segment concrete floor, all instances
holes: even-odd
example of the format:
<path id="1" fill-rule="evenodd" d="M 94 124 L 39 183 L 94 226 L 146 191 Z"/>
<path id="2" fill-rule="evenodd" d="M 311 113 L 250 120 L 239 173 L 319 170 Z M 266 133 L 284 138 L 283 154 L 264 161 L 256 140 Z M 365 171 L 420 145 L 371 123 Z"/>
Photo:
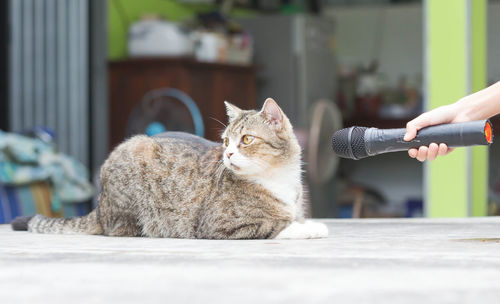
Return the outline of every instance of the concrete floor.
<path id="1" fill-rule="evenodd" d="M 487 218 L 438 220 L 434 219 L 326 220 L 330 230 L 330 238 L 318 240 L 287 240 L 223 241 L 135 238 L 114 238 L 98 236 L 42 235 L 11 231 L 9 225 L 0 225 L 0 303 L 265 303 L 500 303 L 500 217 Z"/>

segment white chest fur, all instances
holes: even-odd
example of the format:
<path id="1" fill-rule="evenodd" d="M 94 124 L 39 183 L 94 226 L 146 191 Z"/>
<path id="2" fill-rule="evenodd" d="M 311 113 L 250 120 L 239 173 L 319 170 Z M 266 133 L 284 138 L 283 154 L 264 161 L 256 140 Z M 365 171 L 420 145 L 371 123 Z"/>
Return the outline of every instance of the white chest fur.
<path id="1" fill-rule="evenodd" d="M 301 190 L 301 174 L 300 167 L 284 167 L 269 173 L 264 176 L 256 177 L 255 182 L 261 185 L 273 194 L 277 198 L 289 206 L 291 209 L 292 214 L 296 215 L 296 207 L 297 199 Z"/>

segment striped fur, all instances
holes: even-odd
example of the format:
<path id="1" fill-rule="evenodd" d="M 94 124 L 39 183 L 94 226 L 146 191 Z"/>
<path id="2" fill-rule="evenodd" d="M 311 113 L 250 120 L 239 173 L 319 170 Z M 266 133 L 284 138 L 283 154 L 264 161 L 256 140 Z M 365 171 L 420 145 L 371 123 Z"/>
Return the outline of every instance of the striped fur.
<path id="1" fill-rule="evenodd" d="M 86 216 L 67 218 L 50 218 L 39 214 L 32 217 L 29 221 L 27 227 L 29 232 L 37 233 L 60 234 L 102 234 L 102 230 L 101 225 L 97 222 L 96 209 Z M 14 222 L 13 224 L 12 223 L 14 229 Z"/>
<path id="2" fill-rule="evenodd" d="M 102 166 L 100 176 L 102 187 L 98 207 L 87 216 L 65 219 L 48 218 L 38 215 L 29 220 L 27 230 L 37 233 L 98 234 L 113 236 L 135 236 L 218 239 L 249 239 L 274 238 L 294 221 L 301 221 L 303 217 L 302 204 L 302 189 L 300 173 L 300 150 L 291 125 L 286 117 L 275 104 L 269 113 L 265 111 L 242 111 L 233 106 L 228 111 L 230 122 L 223 135 L 239 138 L 250 132 L 256 137 L 254 144 L 244 146 L 240 145 L 236 148 L 241 158 L 247 160 L 248 169 L 241 164 L 241 168 L 226 163 L 227 147 L 189 134 L 176 132 L 166 133 L 159 137 L 135 136 L 117 147 Z M 286 181 L 286 186 L 266 187 L 269 179 Z M 295 193 L 292 197 L 287 193 L 285 201 L 279 196 L 285 192 Z M 290 179 L 291 171 L 295 177 Z"/>

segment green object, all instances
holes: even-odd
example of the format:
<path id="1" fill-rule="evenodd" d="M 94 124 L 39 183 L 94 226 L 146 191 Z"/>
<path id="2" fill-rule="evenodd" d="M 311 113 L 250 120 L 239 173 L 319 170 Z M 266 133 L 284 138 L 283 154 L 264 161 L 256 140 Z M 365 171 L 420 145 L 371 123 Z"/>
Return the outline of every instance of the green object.
<path id="1" fill-rule="evenodd" d="M 140 19 L 143 14 L 155 14 L 168 20 L 173 21 L 182 21 L 196 17 L 196 14 L 218 10 L 218 6 L 207 4 L 184 4 L 174 0 L 110 0 L 108 3 L 108 58 L 112 60 L 127 58 L 127 37 L 128 27 L 131 23 Z M 238 17 L 255 16 L 255 11 L 247 9 L 236 8 L 231 11 L 231 16 Z"/>
<path id="2" fill-rule="evenodd" d="M 486 86 L 486 0 L 426 0 L 425 4 L 426 18 L 426 66 L 427 79 L 426 88 L 428 100 L 426 110 L 451 103 Z M 472 148 L 459 148 L 450 155 L 425 164 L 426 215 L 430 217 L 447 217 L 486 216 L 488 175 L 488 150 L 482 146 Z"/>
<path id="3" fill-rule="evenodd" d="M 474 0 L 471 8 L 471 15 L 472 19 L 471 26 L 471 46 L 472 64 L 471 71 L 472 75 L 471 84 L 472 92 L 478 91 L 484 88 L 487 84 L 487 43 L 486 39 L 487 27 L 487 0 Z M 472 147 L 472 191 L 471 195 L 472 201 L 472 216 L 483 216 L 487 215 L 488 189 L 488 147 Z"/>
<path id="4" fill-rule="evenodd" d="M 281 13 L 286 15 L 299 14 L 304 13 L 304 9 L 302 5 L 296 4 L 286 4 L 288 5 L 283 5 L 280 10 Z"/>

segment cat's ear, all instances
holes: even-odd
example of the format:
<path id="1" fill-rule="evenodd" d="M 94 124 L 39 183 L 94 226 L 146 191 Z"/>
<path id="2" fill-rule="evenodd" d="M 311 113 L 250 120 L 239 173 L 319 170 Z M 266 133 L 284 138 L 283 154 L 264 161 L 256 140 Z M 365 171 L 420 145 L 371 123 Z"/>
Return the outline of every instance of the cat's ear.
<path id="1" fill-rule="evenodd" d="M 271 98 L 267 98 L 264 104 L 260 113 L 271 125 L 278 127 L 276 128 L 281 128 L 283 125 L 283 119 L 284 115 L 283 112 L 276 102 Z"/>
<path id="2" fill-rule="evenodd" d="M 226 108 L 226 112 L 229 119 L 229 122 L 231 122 L 240 114 L 242 110 L 236 106 L 226 101 L 224 101 Z"/>

